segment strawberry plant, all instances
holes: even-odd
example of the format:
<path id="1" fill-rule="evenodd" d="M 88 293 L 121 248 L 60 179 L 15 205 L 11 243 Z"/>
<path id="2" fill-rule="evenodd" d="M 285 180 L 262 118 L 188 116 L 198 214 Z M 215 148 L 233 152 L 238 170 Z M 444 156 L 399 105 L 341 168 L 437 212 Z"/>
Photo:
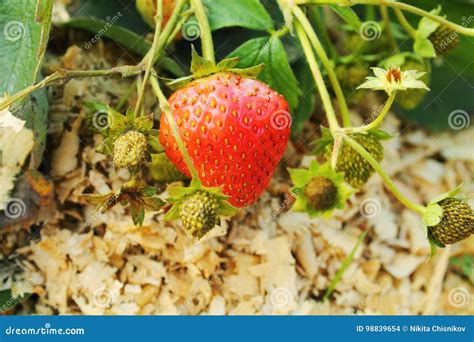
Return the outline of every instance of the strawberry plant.
<path id="1" fill-rule="evenodd" d="M 404 194 L 381 166 L 384 156 L 384 143 L 392 137 L 380 128 L 394 104 L 399 109 L 420 111 L 435 80 L 434 68 L 439 61 L 462 47 L 461 36 L 474 37 L 474 28 L 450 22 L 440 6 L 429 11 L 403 2 L 370 0 L 279 0 L 265 7 L 257 0 L 226 1 L 198 0 L 136 0 L 136 7 L 146 24 L 153 29 L 152 40 L 141 39 L 140 32 L 113 24 L 110 29 L 99 31 L 105 17 L 87 20 L 78 16 L 58 26 L 62 28 L 84 29 L 113 40 L 141 57 L 137 64 L 120 64 L 107 69 L 57 69 L 42 77 L 40 71 L 51 22 L 52 0 L 38 0 L 41 21 L 30 34 L 34 51 L 24 58 L 25 76 L 10 65 L 13 78 L 1 87 L 0 126 L 20 132 L 24 124 L 35 133 L 35 147 L 29 158 L 31 169 L 40 166 L 45 136 L 45 108 L 39 108 L 44 88 L 63 85 L 72 80 L 95 77 L 110 77 L 133 82 L 126 96 L 115 104 L 98 101 L 81 103 L 85 110 L 83 125 L 85 136 L 100 136 L 97 151 L 107 156 L 114 167 L 128 171 L 129 179 L 107 194 L 82 194 L 83 200 L 97 205 L 96 210 L 103 212 L 118 204 L 126 205 L 135 225 L 142 225 L 147 211 L 162 214 L 165 220 L 179 220 L 183 229 L 191 238 L 202 239 L 221 223 L 221 217 L 229 217 L 257 202 L 278 168 L 285 169 L 288 163 L 283 157 L 290 139 L 305 145 L 302 137 L 306 122 L 313 122 L 316 103 L 320 100 L 322 117 L 308 168 L 288 168 L 288 184 L 296 195 L 292 210 L 307 213 L 312 217 L 332 215 L 334 209 L 342 209 L 350 196 L 364 188 L 371 177 L 378 175 L 395 198 L 422 217 L 425 237 L 430 241 L 434 253 L 436 248 L 459 242 L 474 233 L 474 213 L 457 188 L 425 204 L 416 202 Z M 382 108 L 361 125 L 353 125 L 349 110 L 353 105 L 362 106 L 369 93 L 381 95 Z M 320 10 L 324 6 L 332 14 L 342 36 L 338 41 L 326 33 L 326 22 Z M 380 8 L 380 17 L 364 18 L 362 8 Z M 98 129 L 95 123 L 97 113 L 105 114 L 105 127 Z M 225 42 L 215 50 L 215 41 L 231 34 L 232 43 Z M 32 100 L 35 108 L 28 108 L 21 117 L 21 105 Z M 152 96 L 158 105 L 153 113 L 146 104 Z M 1 196 L 11 197 L 14 186 L 10 184 Z M 246 34 L 235 35 L 235 27 L 246 28 Z M 24 46 L 7 45 L 0 48 L 23 50 Z M 41 56 L 36 64 L 32 65 L 33 56 Z"/>

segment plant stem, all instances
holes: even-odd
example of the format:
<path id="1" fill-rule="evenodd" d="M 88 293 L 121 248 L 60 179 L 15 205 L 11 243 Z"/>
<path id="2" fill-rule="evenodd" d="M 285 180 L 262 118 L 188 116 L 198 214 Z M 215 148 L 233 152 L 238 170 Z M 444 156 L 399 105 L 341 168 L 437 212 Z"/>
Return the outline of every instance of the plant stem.
<path id="1" fill-rule="evenodd" d="M 468 36 L 474 36 L 474 28 L 470 28 L 460 25 L 456 24 L 437 15 L 432 14 L 415 6 L 400 2 L 397 2 L 393 0 L 294 0 L 296 4 L 312 4 L 316 5 L 331 4 L 335 4 L 341 6 L 368 5 L 385 5 L 392 8 L 398 8 L 401 10 L 409 12 L 421 16 L 426 17 L 452 30 Z"/>
<path id="2" fill-rule="evenodd" d="M 349 113 L 348 108 L 344 95 L 333 68 L 332 64 L 327 55 L 322 45 L 310 23 L 303 12 L 299 7 L 295 6 L 292 9 L 295 16 L 303 28 L 313 47 L 314 48 L 327 72 L 330 82 L 334 90 L 341 114 L 343 121 L 343 125 L 347 127 L 351 125 L 349 117 Z"/>
<path id="3" fill-rule="evenodd" d="M 384 23 L 384 27 L 393 52 L 398 53 L 399 49 L 392 32 L 390 25 L 390 19 L 387 7 L 385 5 L 381 5 L 380 8 L 381 17 L 382 17 Z"/>
<path id="4" fill-rule="evenodd" d="M 187 0 L 178 0 L 168 21 L 163 29 L 161 34 L 159 37 L 158 47 L 156 49 L 156 53 L 153 57 L 153 64 L 155 64 L 160 56 L 161 56 L 165 47 L 169 43 L 169 39 L 173 31 L 180 16 L 182 8 L 186 4 Z M 146 55 L 145 55 L 139 65 L 147 64 L 149 59 L 152 52 L 151 48 Z"/>
<path id="5" fill-rule="evenodd" d="M 155 28 L 154 37 L 152 45 L 150 49 L 150 53 L 151 57 L 156 55 L 159 43 L 161 29 L 163 0 L 156 0 L 157 11 L 155 17 Z M 142 85 L 138 94 L 137 101 L 135 107 L 135 111 L 134 109 L 135 114 L 139 116 L 139 112 L 148 80 L 150 76 L 150 74 L 153 64 L 153 58 L 148 58 L 144 76 L 143 78 Z"/>
<path id="6" fill-rule="evenodd" d="M 326 112 L 329 124 L 329 128 L 333 131 L 339 128 L 339 126 L 331 100 L 323 78 L 321 72 L 319 68 L 314 54 L 307 36 L 303 28 L 299 22 L 295 22 L 295 27 L 300 41 L 306 56 L 307 61 L 312 72 L 314 78 Z"/>
<path id="7" fill-rule="evenodd" d="M 338 60 L 339 56 L 331 41 L 326 29 L 324 20 L 320 12 L 323 8 L 311 7 L 308 9 L 309 15 L 310 21 L 313 23 L 320 34 L 325 45 L 329 52 L 329 54 L 333 60 Z"/>
<path id="8" fill-rule="evenodd" d="M 400 24 L 410 36 L 413 39 L 417 38 L 416 37 L 416 30 L 408 21 L 402 11 L 398 8 L 394 8 L 394 11 L 397 18 Z"/>
<path id="9" fill-rule="evenodd" d="M 390 109 L 394 101 L 396 96 L 396 92 L 392 92 L 394 93 L 390 94 L 382 110 L 378 116 L 372 121 L 368 124 L 364 126 L 360 127 L 360 130 L 368 131 L 372 129 L 377 128 L 382 122 L 385 116 L 386 116 Z"/>
<path id="10" fill-rule="evenodd" d="M 7 98 L 2 102 L 0 104 L 0 110 L 4 110 L 15 102 L 24 98 L 35 91 L 42 88 L 55 83 L 61 84 L 74 78 L 95 77 L 107 76 L 105 77 L 116 76 L 131 76 L 140 74 L 143 71 L 137 66 L 125 66 L 131 69 L 126 70 L 126 75 L 124 75 L 124 67 L 117 67 L 106 70 L 63 70 L 57 71 L 35 84 L 30 86 Z"/>
<path id="11" fill-rule="evenodd" d="M 385 172 L 375 158 L 362 146 L 354 140 L 345 135 L 342 136 L 345 142 L 360 154 L 374 169 L 380 176 L 384 182 L 386 186 L 402 204 L 411 209 L 423 215 L 426 209 L 424 206 L 417 204 L 413 202 L 400 192 L 389 176 Z"/>
<path id="12" fill-rule="evenodd" d="M 178 147 L 189 170 L 191 174 L 193 179 L 199 180 L 198 172 L 195 168 L 191 158 L 185 147 L 184 143 L 180 135 L 175 121 L 172 114 L 169 104 L 160 87 L 155 75 L 151 75 L 150 82 L 155 93 L 159 101 L 160 108 L 162 112 L 166 117 L 169 123 L 173 136 L 177 143 Z"/>
<path id="13" fill-rule="evenodd" d="M 180 19 L 175 26 L 172 32 L 169 36 L 166 45 L 169 45 L 174 39 L 177 35 L 182 29 L 184 25 L 188 19 L 194 12 L 190 10 L 183 12 Z"/>
<path id="14" fill-rule="evenodd" d="M 211 31 L 205 10 L 201 0 L 190 0 L 191 3 L 195 12 L 195 15 L 199 25 L 201 37 L 202 47 L 202 51 L 203 57 L 215 63 L 215 58 L 213 42 Z"/>

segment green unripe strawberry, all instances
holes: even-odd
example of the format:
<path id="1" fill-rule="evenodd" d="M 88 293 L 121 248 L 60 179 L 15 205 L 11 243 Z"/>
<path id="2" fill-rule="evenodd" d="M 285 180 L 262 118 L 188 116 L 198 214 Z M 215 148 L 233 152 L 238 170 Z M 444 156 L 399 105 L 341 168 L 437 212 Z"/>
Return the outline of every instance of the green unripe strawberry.
<path id="1" fill-rule="evenodd" d="M 151 177 L 158 182 L 169 183 L 177 181 L 185 180 L 186 178 L 169 159 L 163 152 L 159 154 L 152 154 L 151 158 L 152 158 L 150 167 L 149 168 Z"/>
<path id="2" fill-rule="evenodd" d="M 344 172 L 344 178 L 353 188 L 361 188 L 375 172 L 371 165 L 356 151 L 344 142 L 343 142 L 338 155 L 336 167 L 336 172 Z M 369 134 L 352 134 L 350 137 L 362 146 L 379 162 L 383 159 L 384 154 L 383 147 L 380 143 L 377 138 Z M 324 156 L 327 160 L 331 160 L 333 148 L 333 143 L 326 145 Z"/>
<path id="3" fill-rule="evenodd" d="M 219 201 L 215 196 L 205 191 L 198 191 L 185 198 L 181 205 L 180 213 L 180 217 L 184 230 L 194 237 L 200 238 L 202 237 L 219 223 Z"/>
<path id="4" fill-rule="evenodd" d="M 444 245 L 456 243 L 467 238 L 474 233 L 474 215 L 473 211 L 466 200 L 454 198 L 447 198 L 438 203 L 441 207 L 443 211 L 443 215 L 441 221 L 435 226 L 428 227 L 429 237 Z"/>
<path id="5" fill-rule="evenodd" d="M 331 180 L 325 177 L 321 176 L 314 176 L 306 185 L 304 189 L 304 194 L 307 200 L 309 205 L 315 210 L 320 211 L 325 211 L 333 207 L 336 203 L 338 195 L 338 190 L 334 184 Z"/>
<path id="6" fill-rule="evenodd" d="M 440 25 L 428 38 L 433 45 L 438 56 L 446 54 L 451 51 L 457 47 L 460 41 L 458 33 L 450 29 L 445 26 Z"/>
<path id="7" fill-rule="evenodd" d="M 114 143 L 113 160 L 114 164 L 118 167 L 122 167 L 131 168 L 138 167 L 144 164 L 146 160 L 148 147 L 147 144 L 147 139 L 145 135 L 139 132 L 131 130 L 127 132 L 118 138 Z"/>
<path id="8" fill-rule="evenodd" d="M 408 89 L 410 90 L 397 92 L 396 101 L 400 107 L 407 110 L 411 110 L 417 107 L 424 99 L 427 94 L 427 90 L 421 89 Z M 404 62 L 400 67 L 401 71 L 411 70 L 415 70 L 427 73 L 420 78 L 421 82 L 422 81 L 428 86 L 430 82 L 430 78 L 431 68 L 430 64 L 425 60 L 407 56 Z"/>
<path id="9" fill-rule="evenodd" d="M 339 64 L 335 69 L 336 75 L 345 96 L 353 103 L 357 103 L 361 101 L 367 91 L 363 89 L 357 89 L 358 86 L 363 83 L 370 72 L 370 66 L 364 63 L 353 62 L 346 64 Z"/>

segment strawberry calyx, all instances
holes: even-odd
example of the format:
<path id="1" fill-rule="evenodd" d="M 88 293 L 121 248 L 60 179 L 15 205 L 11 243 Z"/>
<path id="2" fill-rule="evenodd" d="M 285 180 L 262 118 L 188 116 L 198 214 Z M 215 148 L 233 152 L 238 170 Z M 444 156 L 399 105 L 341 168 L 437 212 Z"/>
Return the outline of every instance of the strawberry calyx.
<path id="1" fill-rule="evenodd" d="M 183 211 L 186 211 L 186 218 L 199 215 L 198 211 L 200 208 L 206 210 L 206 203 L 202 203 L 201 207 L 195 205 L 190 207 L 187 203 L 187 201 L 194 196 L 198 195 L 203 198 L 212 203 L 212 213 L 216 217 L 208 221 L 213 222 L 212 227 L 200 227 L 201 229 L 196 230 L 184 229 L 190 236 L 201 238 L 218 223 L 218 218 L 221 216 L 233 216 L 239 210 L 228 202 L 229 196 L 224 195 L 221 188 L 216 187 L 212 188 L 203 186 L 199 180 L 193 179 L 188 187 L 176 186 L 168 186 L 168 191 L 169 197 L 167 201 L 173 205 L 164 217 L 167 220 L 181 219 L 183 226 L 187 224 L 185 217 L 183 217 Z"/>
<path id="2" fill-rule="evenodd" d="M 135 132 L 143 135 L 146 141 L 146 148 L 144 160 L 149 161 L 151 158 L 149 153 L 156 152 L 162 152 L 163 150 L 157 138 L 159 131 L 153 128 L 154 122 L 152 113 L 145 116 L 137 116 L 133 110 L 128 109 L 125 115 L 104 104 L 96 102 L 84 102 L 84 104 L 89 110 L 91 124 L 98 132 L 104 136 L 104 141 L 96 148 L 97 152 L 110 156 L 114 156 L 115 144 L 121 137 L 126 135 L 130 132 Z"/>
<path id="3" fill-rule="evenodd" d="M 345 202 L 354 192 L 353 188 L 345 182 L 343 173 L 335 171 L 328 162 L 321 165 L 312 159 L 308 169 L 288 169 L 292 181 L 294 185 L 292 192 L 296 194 L 297 198 L 293 205 L 292 210 L 298 212 L 306 212 L 312 217 L 323 215 L 328 217 L 334 209 L 340 209 L 344 208 Z"/>
<path id="4" fill-rule="evenodd" d="M 140 226 L 143 224 L 145 214 L 145 210 L 154 211 L 158 211 L 165 205 L 164 201 L 157 197 L 157 190 L 155 187 L 149 186 L 143 181 L 133 177 L 132 179 L 121 186 L 119 190 L 110 192 L 105 194 L 85 194 L 81 195 L 81 198 L 88 202 L 96 205 L 95 212 L 103 213 L 119 203 L 123 205 L 129 204 L 130 208 L 130 213 L 132 217 L 134 224 Z"/>
<path id="5" fill-rule="evenodd" d="M 199 55 L 192 45 L 192 57 L 190 71 L 193 74 L 176 79 L 161 78 L 171 90 L 177 90 L 185 86 L 189 83 L 197 79 L 206 77 L 218 73 L 229 72 L 250 78 L 256 78 L 265 66 L 262 64 L 247 68 L 236 68 L 239 61 L 239 57 L 227 58 L 223 59 L 219 62 L 217 64 Z"/>

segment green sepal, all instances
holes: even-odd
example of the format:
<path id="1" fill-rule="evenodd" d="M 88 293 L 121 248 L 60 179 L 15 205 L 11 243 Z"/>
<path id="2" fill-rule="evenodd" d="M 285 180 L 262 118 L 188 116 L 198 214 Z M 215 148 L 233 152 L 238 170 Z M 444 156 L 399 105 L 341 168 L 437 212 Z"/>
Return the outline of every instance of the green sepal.
<path id="1" fill-rule="evenodd" d="M 419 23 L 416 31 L 415 36 L 413 47 L 414 52 L 418 55 L 422 57 L 429 58 L 436 58 L 436 52 L 434 46 L 428 38 L 441 24 L 423 16 Z M 430 13 L 438 16 L 441 11 L 441 6 L 436 7 L 438 8 L 433 9 Z"/>
<path id="2" fill-rule="evenodd" d="M 380 129 L 372 129 L 367 132 L 378 140 L 388 140 L 393 138 L 394 137 L 387 132 L 386 132 Z"/>
<path id="3" fill-rule="evenodd" d="M 316 140 L 310 144 L 314 146 L 313 153 L 317 155 L 321 155 L 324 154 L 327 145 L 333 143 L 334 139 L 331 132 L 328 128 L 321 126 L 321 138 Z"/>
<path id="4" fill-rule="evenodd" d="M 422 17 L 418 25 L 417 31 L 416 32 L 417 36 L 421 37 L 422 38 L 428 38 L 440 25 L 441 24 L 437 22 L 430 19 L 426 17 Z M 437 8 L 433 9 L 430 13 L 434 15 L 438 15 L 440 14 L 442 9 L 440 5 Z"/>
<path id="5" fill-rule="evenodd" d="M 403 53 L 398 53 L 387 58 L 381 61 L 378 65 L 383 68 L 387 69 L 391 67 L 402 66 L 408 59 L 413 60 L 415 60 L 421 63 L 424 63 L 424 59 L 420 56 L 415 53 L 411 52 L 401 52 Z"/>
<path id="6" fill-rule="evenodd" d="M 151 197 L 149 198 L 145 198 L 144 201 L 145 208 L 149 210 L 156 211 L 158 211 L 167 203 L 157 197 Z"/>
<path id="7" fill-rule="evenodd" d="M 132 122 L 134 121 L 136 117 L 136 113 L 131 109 L 133 108 L 128 108 L 125 114 L 125 115 L 127 122 Z"/>
<path id="8" fill-rule="evenodd" d="M 151 186 L 147 186 L 143 181 L 133 178 L 122 186 L 118 191 L 113 191 L 106 194 L 89 194 L 80 196 L 86 201 L 97 205 L 95 210 L 98 212 L 104 212 L 119 203 L 123 205 L 129 204 L 131 216 L 134 224 L 141 226 L 144 220 L 145 210 L 158 211 L 167 203 L 155 196 L 157 192 L 157 189 Z"/>
<path id="9" fill-rule="evenodd" d="M 303 212 L 307 212 L 312 217 L 321 215 L 329 217 L 334 209 L 340 209 L 344 208 L 346 200 L 354 193 L 354 189 L 344 181 L 344 175 L 335 171 L 328 162 L 321 165 L 315 160 L 312 160 L 309 165 L 308 169 L 289 169 L 290 178 L 295 186 L 292 188 L 292 192 L 296 194 L 296 199 L 292 207 L 292 211 Z M 314 176 L 321 176 L 331 180 L 337 190 L 337 201 L 331 208 L 323 212 L 314 209 L 310 207 L 304 193 L 304 188 Z"/>
<path id="10" fill-rule="evenodd" d="M 217 64 L 216 68 L 223 71 L 225 70 L 229 70 L 235 67 L 239 62 L 240 58 L 238 57 L 235 57 L 231 58 L 227 58 L 223 59 Z"/>
<path id="11" fill-rule="evenodd" d="M 192 44 L 192 57 L 190 71 L 193 74 L 176 79 L 164 78 L 160 77 L 170 89 L 177 90 L 184 87 L 191 82 L 197 79 L 209 76 L 217 73 L 228 72 L 251 78 L 256 78 L 263 69 L 265 65 L 261 64 L 246 68 L 235 68 L 239 61 L 239 57 L 233 57 L 222 59 L 217 65 L 213 62 L 200 56 Z"/>
<path id="12" fill-rule="evenodd" d="M 237 213 L 238 209 L 230 204 L 227 200 L 229 196 L 223 194 L 221 188 L 215 187 L 211 188 L 205 187 L 202 184 L 199 180 L 193 179 L 188 187 L 176 186 L 168 186 L 168 193 L 169 195 L 168 202 L 173 203 L 172 208 L 167 212 L 165 216 L 165 220 L 171 220 L 179 218 L 181 203 L 189 196 L 193 194 L 198 191 L 205 191 L 213 195 L 219 201 L 219 205 L 220 209 L 219 215 L 226 216 L 232 216 Z"/>
<path id="13" fill-rule="evenodd" d="M 165 215 L 164 218 L 167 221 L 174 220 L 179 218 L 181 209 L 181 203 L 175 203 L 171 208 Z"/>
<path id="14" fill-rule="evenodd" d="M 443 216 L 443 210 L 441 206 L 436 203 L 432 203 L 427 206 L 425 211 L 423 215 L 423 222 L 427 227 L 436 226 L 441 220 Z"/>
<path id="15" fill-rule="evenodd" d="M 233 206 L 229 203 L 226 201 L 220 201 L 220 215 L 225 216 L 231 216 L 235 215 L 238 211 L 239 209 Z"/>
<path id="16" fill-rule="evenodd" d="M 146 132 L 150 131 L 153 127 L 154 122 L 153 119 L 153 115 L 151 112 L 151 114 L 144 116 L 137 117 L 137 118 L 132 121 L 135 129 L 141 132 Z M 127 119 L 128 117 L 128 110 L 127 112 Z"/>
<path id="17" fill-rule="evenodd" d="M 163 152 L 164 150 L 164 149 L 160 143 L 159 141 L 158 134 L 151 134 L 147 136 L 148 147 L 149 146 L 152 150 L 152 152 L 157 153 Z"/>
<path id="18" fill-rule="evenodd" d="M 138 226 L 142 226 L 143 224 L 144 219 L 145 215 L 145 210 L 139 203 L 132 201 L 130 203 L 130 211 L 132 218 L 134 224 Z"/>
<path id="19" fill-rule="evenodd" d="M 160 77 L 171 90 L 177 90 L 184 87 L 195 79 L 194 75 L 189 75 L 177 79 L 173 79 L 165 78 Z"/>
<path id="20" fill-rule="evenodd" d="M 434 204 L 438 203 L 447 198 L 456 196 L 456 195 L 462 191 L 462 184 L 460 184 L 460 185 L 453 189 L 449 191 L 434 198 L 429 204 Z"/>
<path id="21" fill-rule="evenodd" d="M 192 51 L 191 54 L 191 63 L 190 70 L 195 78 L 200 78 L 214 73 L 217 67 L 212 61 L 200 56 L 195 49 L 193 44 L 191 47 Z"/>
<path id="22" fill-rule="evenodd" d="M 436 56 L 436 51 L 432 42 L 427 38 L 421 37 L 417 35 L 416 34 L 415 39 L 413 46 L 414 52 L 418 55 L 425 58 L 435 58 Z"/>
<path id="23" fill-rule="evenodd" d="M 239 69 L 240 68 L 235 68 L 229 69 L 230 72 L 243 76 L 251 78 L 256 78 L 264 68 L 266 66 L 262 63 L 255 66 Z"/>

